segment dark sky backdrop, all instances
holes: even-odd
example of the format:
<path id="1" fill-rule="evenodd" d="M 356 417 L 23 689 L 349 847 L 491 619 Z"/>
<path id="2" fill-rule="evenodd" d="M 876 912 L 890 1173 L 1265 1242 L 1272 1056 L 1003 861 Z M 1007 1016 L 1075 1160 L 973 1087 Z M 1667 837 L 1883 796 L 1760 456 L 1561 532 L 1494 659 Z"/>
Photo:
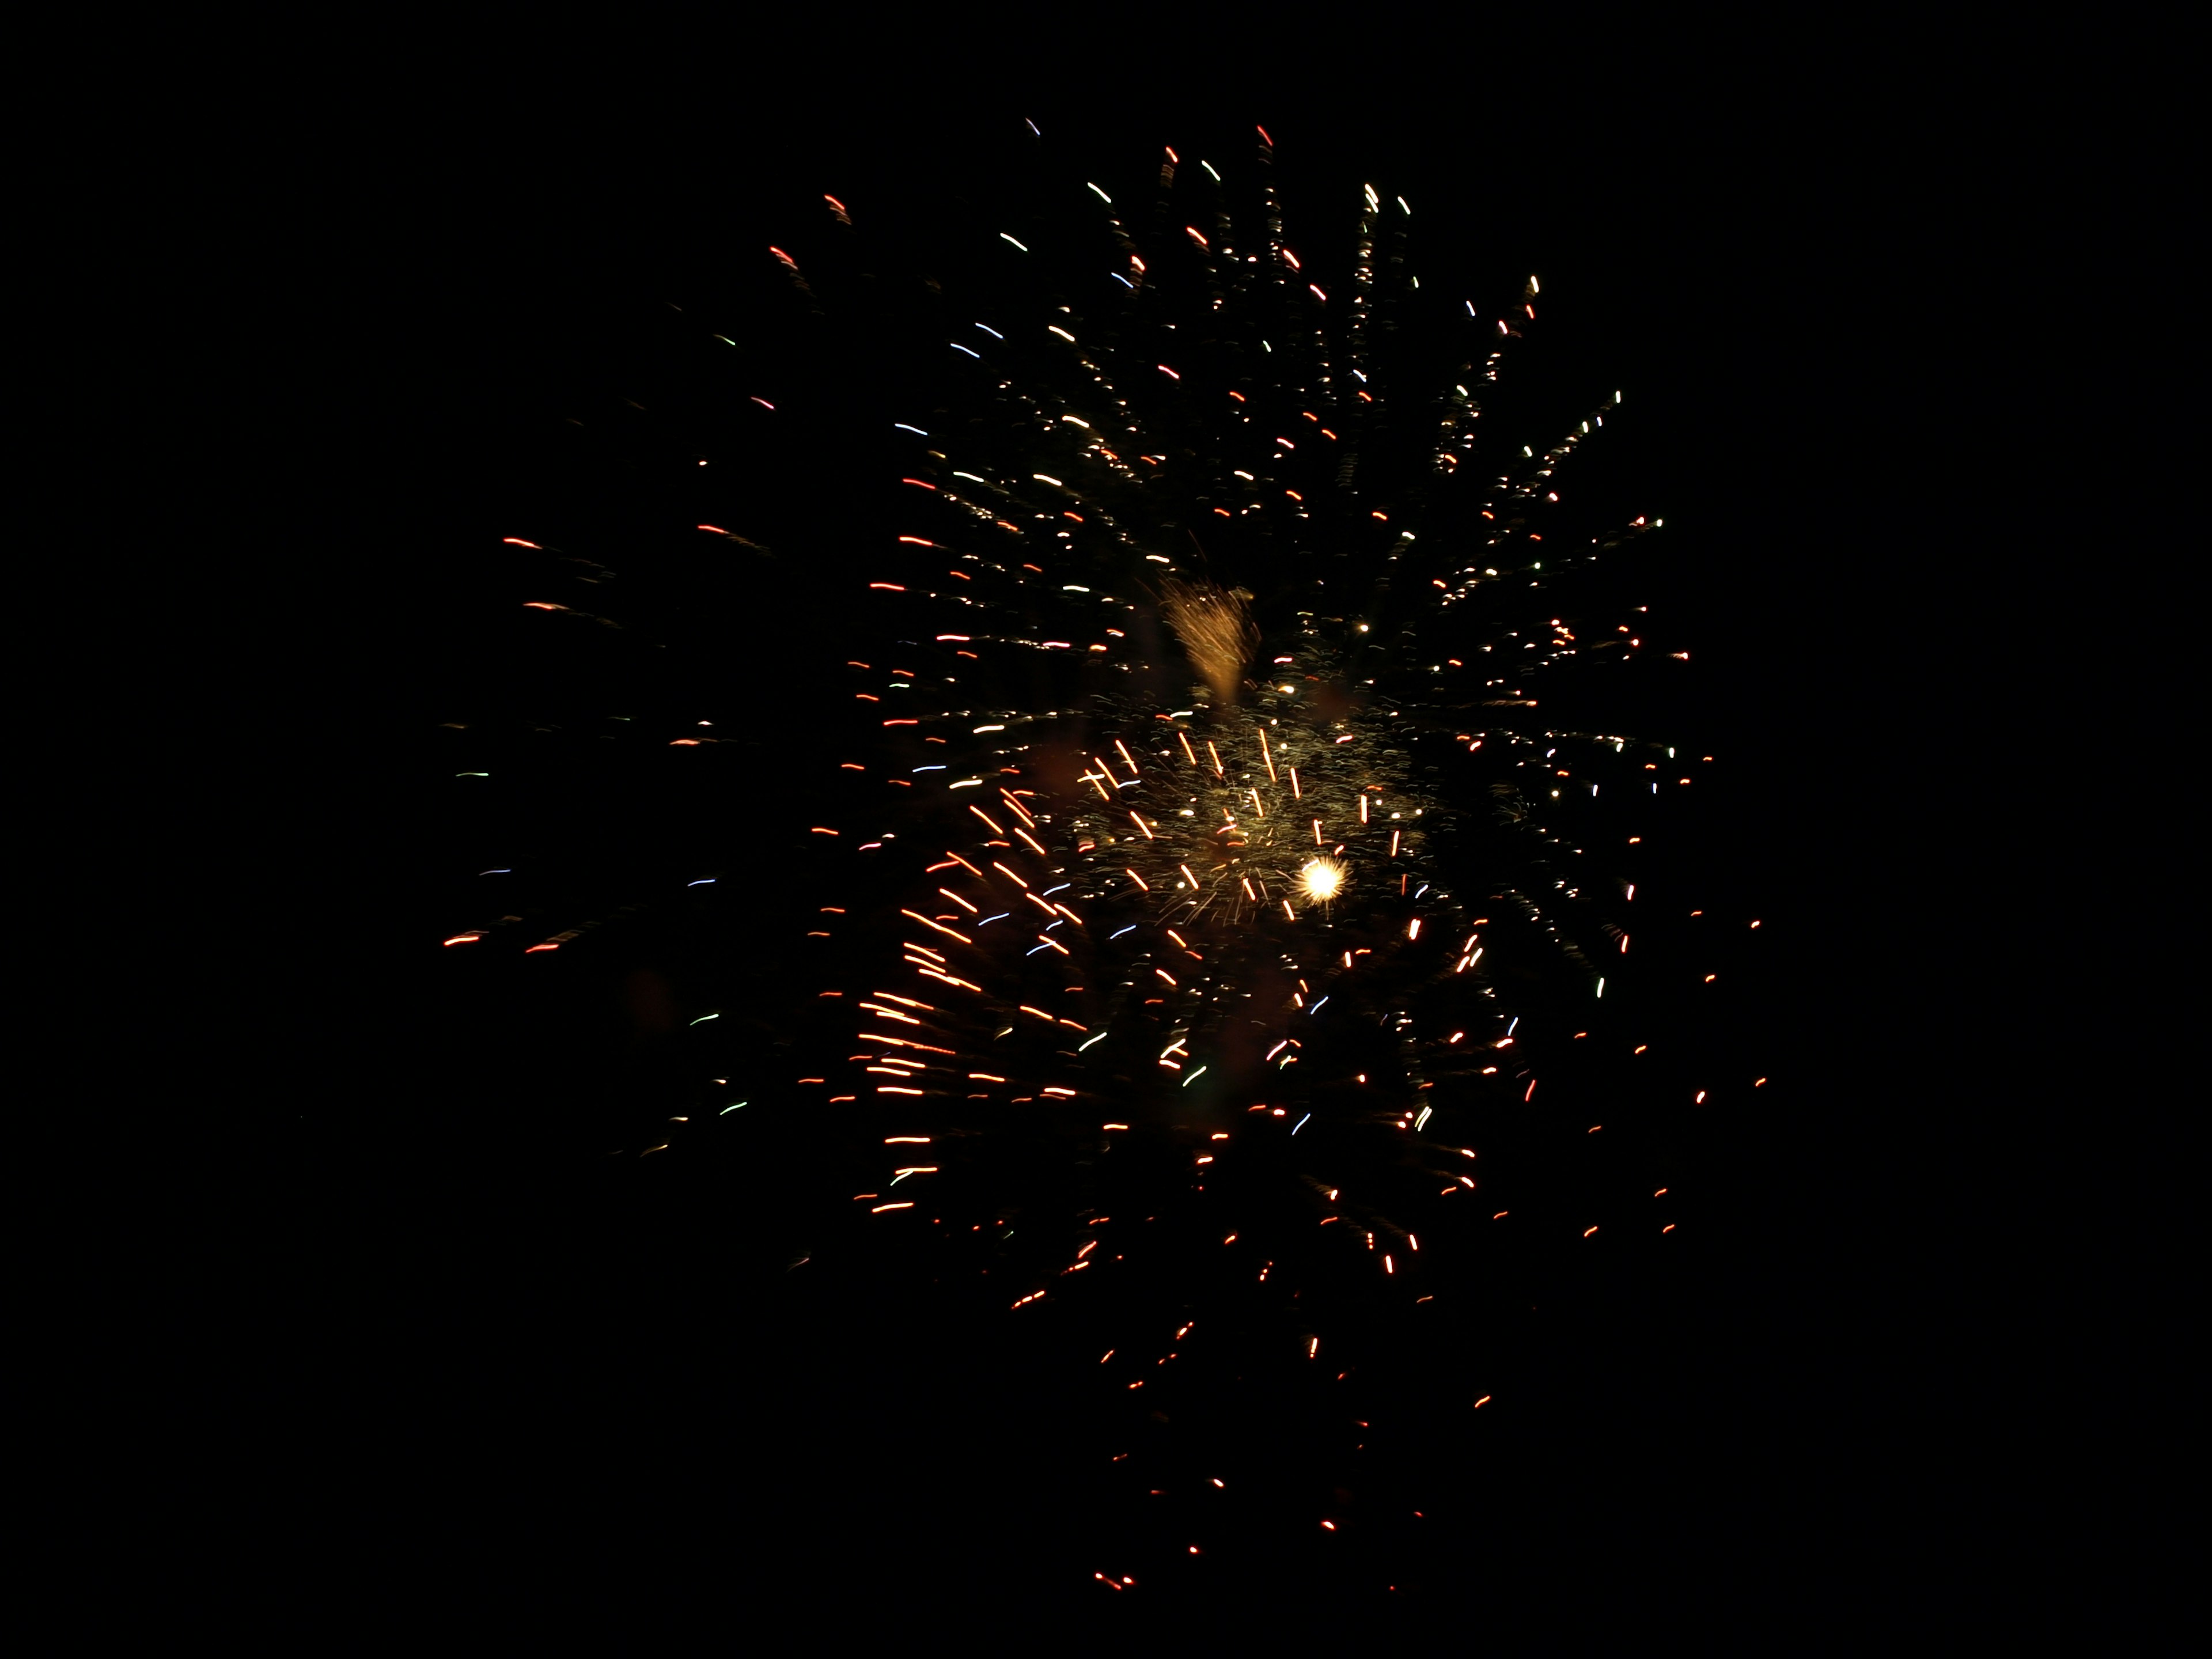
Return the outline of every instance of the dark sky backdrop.
<path id="1" fill-rule="evenodd" d="M 1991 240 L 2039 234 L 1986 123 L 1947 125 L 1920 88 L 1797 70 L 1752 88 L 1723 74 L 1561 76 L 1537 99 L 1488 65 L 1361 71 L 1328 96 L 1081 94 L 987 58 L 973 81 L 857 98 L 815 52 L 668 82 L 453 69 L 429 98 L 355 93 L 356 131 L 296 156 L 274 134 L 240 139 L 181 182 L 187 264 L 258 243 L 249 283 L 282 318 L 271 377 L 247 327 L 206 343 L 191 394 L 222 408 L 251 381 L 258 428 L 331 399 L 351 408 L 262 489 L 240 479 L 240 516 L 301 514 L 298 540 L 248 567 L 246 641 L 214 674 L 234 708 L 267 706 L 282 783 L 234 764 L 253 820 L 205 878 L 211 915 L 240 893 L 307 954 L 219 946 L 222 971 L 181 994 L 174 1042 L 233 1079 L 119 1157 L 194 1250 L 131 1281 L 148 1358 L 180 1379 L 146 1432 L 153 1531 L 185 1526 L 211 1488 L 265 1563 L 356 1557 L 374 1581 L 466 1583 L 470 1561 L 528 1540 L 519 1594 L 543 1599 L 592 1577 L 595 1617 L 679 1574 L 734 1574 L 738 1595 L 838 1597 L 872 1580 L 1035 1571 L 1066 1516 L 1050 1449 L 939 1455 L 893 1480 L 899 1434 L 954 1425 L 980 1448 L 991 1413 L 925 1343 L 888 1359 L 875 1333 L 777 1312 L 772 1220 L 736 1243 L 696 1216 L 712 1194 L 611 1175 L 577 1151 L 599 1131 L 579 1086 L 542 1142 L 482 1103 L 508 1077 L 557 1089 L 520 1008 L 485 1048 L 415 936 L 471 922 L 439 895 L 450 852 L 425 731 L 502 693 L 459 644 L 511 584 L 483 552 L 551 497 L 611 525 L 659 487 L 579 472 L 561 458 L 564 416 L 653 362 L 659 306 L 744 306 L 746 260 L 834 192 L 862 217 L 898 218 L 927 264 L 936 201 L 989 198 L 995 157 L 1030 114 L 1079 177 L 1141 177 L 1163 142 L 1192 152 L 1261 120 L 1277 142 L 1294 243 L 1324 252 L 1363 179 L 1413 201 L 1424 283 L 1543 274 L 1542 383 L 1576 404 L 1626 388 L 1623 432 L 1599 463 L 1670 521 L 1649 586 L 1699 659 L 1694 691 L 1651 719 L 1730 763 L 1685 866 L 1755 906 L 1774 930 L 1755 1033 L 1787 1087 L 1723 1158 L 1715 1232 L 1650 1394 L 1631 1404 L 1620 1331 L 1560 1337 L 1559 1386 L 1499 1491 L 1536 1518 L 1499 1553 L 1549 1583 L 1584 1539 L 1616 1583 L 1664 1576 L 1680 1607 L 1797 1584 L 1811 1621 L 1836 1597 L 1971 1571 L 2012 1584 L 2014 1536 L 1990 1513 L 2027 1417 L 2004 1391 L 2059 1360 L 2025 1331 L 2075 1270 L 1972 1176 L 1981 1142 L 2052 1132 L 2054 1079 L 2080 1060 L 2028 1050 L 2037 1003 L 1983 970 L 2025 941 L 2012 884 L 2066 860 L 2061 829 L 2011 861 L 1978 848 L 2002 764 L 1974 736 L 2006 717 L 1991 643 L 2023 614 L 1996 516 L 1990 343 L 2033 307 L 1990 278 Z M 769 608 L 725 676 L 667 693 L 726 720 L 805 677 L 824 647 Z M 842 460 L 791 455 L 792 493 L 867 533 Z M 918 1483 L 939 1531 L 926 1546 L 872 1509 Z M 866 370 L 817 394 L 878 430 Z M 655 799 L 680 839 L 726 801 Z M 579 839 L 635 849 L 612 812 Z M 780 599 L 803 605 L 808 571 L 785 566 Z M 177 757 L 180 789 L 214 761 Z M 898 1432 L 866 1420 L 889 1397 Z"/>

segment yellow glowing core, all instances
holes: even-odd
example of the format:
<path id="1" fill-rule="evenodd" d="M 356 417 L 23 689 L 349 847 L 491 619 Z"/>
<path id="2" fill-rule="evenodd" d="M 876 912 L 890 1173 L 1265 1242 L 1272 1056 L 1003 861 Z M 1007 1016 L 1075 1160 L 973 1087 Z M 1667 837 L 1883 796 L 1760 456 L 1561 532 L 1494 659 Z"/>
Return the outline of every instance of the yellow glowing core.
<path id="1" fill-rule="evenodd" d="M 1328 901 L 1336 896 L 1343 884 L 1344 874 L 1342 867 L 1333 861 L 1317 859 L 1308 863 L 1301 872 L 1302 885 L 1308 898 L 1318 901 Z"/>

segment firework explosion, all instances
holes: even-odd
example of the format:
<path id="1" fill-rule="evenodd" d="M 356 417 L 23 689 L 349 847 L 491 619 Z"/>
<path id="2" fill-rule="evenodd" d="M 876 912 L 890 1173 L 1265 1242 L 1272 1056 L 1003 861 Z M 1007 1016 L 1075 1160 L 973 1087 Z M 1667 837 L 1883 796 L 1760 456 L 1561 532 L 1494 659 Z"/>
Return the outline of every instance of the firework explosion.
<path id="1" fill-rule="evenodd" d="M 1543 449 L 1485 429 L 1483 400 L 1536 314 L 1539 284 L 1437 323 L 1406 263 L 1411 208 L 1370 187 L 1359 201 L 1347 284 L 1325 293 L 1286 240 L 1264 132 L 1239 170 L 1164 158 L 1146 231 L 1088 181 L 1004 230 L 976 293 L 939 292 L 939 402 L 892 432 L 896 538 L 858 572 L 821 579 L 847 649 L 842 709 L 816 710 L 817 757 L 843 791 L 792 834 L 813 842 L 817 1026 L 803 1063 L 698 1115 L 824 1114 L 852 1164 L 860 1237 L 795 1261 L 877 1265 L 1040 1328 L 1036 1340 L 1087 1370 L 1103 1468 L 1146 1497 L 1227 1488 L 1240 1455 L 1224 1403 L 1239 1389 L 1270 1388 L 1353 1435 L 1326 1479 L 1280 1489 L 1309 1534 L 1363 1524 L 1343 1464 L 1373 1437 L 1333 1387 L 1397 1363 L 1460 1414 L 1495 1408 L 1488 1322 L 1523 1298 L 1531 1259 L 1622 1230 L 1664 1239 L 1668 1184 L 1598 1144 L 1706 1100 L 1648 1101 L 1626 1064 L 1649 1040 L 1609 1019 L 1636 931 L 1624 805 L 1690 782 L 1674 749 L 1620 732 L 1547 728 L 1535 690 L 1551 669 L 1644 653 L 1641 612 L 1619 598 L 1561 597 L 1564 580 L 1659 522 L 1583 523 L 1560 502 L 1561 483 L 1621 402 L 1613 392 Z M 795 316 L 832 317 L 866 216 L 826 198 L 822 251 L 771 249 Z M 1199 1521 L 1085 1569 L 1118 1592 L 1161 1553 L 1200 1555 Z M 1169 1422 L 1212 1424 L 1212 1438 L 1146 1439 Z M 745 524 L 696 530 L 750 550 Z M 574 947 L 574 929 L 526 945 L 532 954 Z"/>

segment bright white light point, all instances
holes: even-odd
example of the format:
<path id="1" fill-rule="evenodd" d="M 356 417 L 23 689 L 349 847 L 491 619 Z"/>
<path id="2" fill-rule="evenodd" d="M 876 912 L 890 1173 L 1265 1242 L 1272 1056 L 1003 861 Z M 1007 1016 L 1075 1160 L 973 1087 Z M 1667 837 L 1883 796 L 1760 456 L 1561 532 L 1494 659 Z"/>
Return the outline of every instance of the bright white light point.
<path id="1" fill-rule="evenodd" d="M 1325 902 L 1336 896 L 1343 885 L 1344 872 L 1340 865 L 1328 860 L 1313 860 L 1301 870 L 1302 886 L 1306 896 L 1313 900 Z"/>

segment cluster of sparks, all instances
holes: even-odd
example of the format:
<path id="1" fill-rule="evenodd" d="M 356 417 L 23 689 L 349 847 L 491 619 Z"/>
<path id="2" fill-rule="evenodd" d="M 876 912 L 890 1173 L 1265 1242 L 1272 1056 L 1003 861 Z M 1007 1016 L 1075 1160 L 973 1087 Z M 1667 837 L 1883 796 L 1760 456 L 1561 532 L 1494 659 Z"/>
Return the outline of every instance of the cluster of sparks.
<path id="1" fill-rule="evenodd" d="M 1653 528 L 1644 518 L 1579 537 L 1559 526 L 1559 477 L 1621 403 L 1617 392 L 1543 452 L 1512 445 L 1484 472 L 1478 396 L 1534 315 L 1535 279 L 1498 315 L 1467 312 L 1441 384 L 1390 397 L 1374 341 L 1389 307 L 1419 289 L 1404 266 L 1407 204 L 1364 191 L 1346 291 L 1326 295 L 1285 242 L 1263 131 L 1250 170 L 1251 220 L 1231 219 L 1221 173 L 1162 161 L 1152 231 L 1139 237 L 1103 188 L 1077 181 L 1061 240 L 1097 267 L 1088 315 L 1010 271 L 1001 310 L 949 340 L 953 400 L 973 421 L 898 423 L 896 544 L 853 584 L 861 647 L 842 726 L 850 813 L 805 830 L 904 888 L 880 914 L 825 892 L 811 939 L 836 948 L 817 1000 L 850 1010 L 849 1045 L 789 1079 L 791 1108 L 837 1113 L 880 1151 L 851 1198 L 879 1226 L 987 1244 L 1006 1312 L 1035 1320 L 1115 1273 L 1174 1206 L 1279 1318 L 1284 1361 L 1330 1370 L 1332 1338 L 1296 1300 L 1302 1275 L 1367 1261 L 1376 1295 L 1415 1310 L 1451 1293 L 1438 1245 L 1466 1272 L 1472 1228 L 1510 1226 L 1513 1211 L 1488 1205 L 1482 1124 L 1540 1100 L 1533 1050 L 1629 1039 L 1603 1028 L 1606 975 L 1626 972 L 1635 890 L 1574 842 L 1571 803 L 1691 783 L 1674 749 L 1611 733 L 1544 730 L 1525 686 L 1546 665 L 1641 652 L 1644 622 L 1522 617 L 1531 589 Z M 1115 1340 L 1097 1364 L 1109 1393 L 1158 1403 L 1197 1321 L 1162 1310 L 1155 1339 Z M 1584 1002 L 1517 1006 L 1495 972 L 1499 955 L 1548 958 Z M 1037 258 L 1037 229 L 999 235 L 1007 260 Z M 1486 595 L 1510 593 L 1519 607 L 1483 632 Z M 798 293 L 816 302 L 796 256 L 770 249 Z M 827 198 L 832 237 L 853 234 L 854 210 Z M 1561 1236 L 1587 1241 L 1615 1218 L 1584 1217 Z M 1618 1224 L 1672 1232 L 1664 1210 Z M 1128 1572 L 1096 1572 L 1109 1589 L 1137 1588 Z M 1492 1403 L 1469 1376 L 1459 1409 Z"/>

